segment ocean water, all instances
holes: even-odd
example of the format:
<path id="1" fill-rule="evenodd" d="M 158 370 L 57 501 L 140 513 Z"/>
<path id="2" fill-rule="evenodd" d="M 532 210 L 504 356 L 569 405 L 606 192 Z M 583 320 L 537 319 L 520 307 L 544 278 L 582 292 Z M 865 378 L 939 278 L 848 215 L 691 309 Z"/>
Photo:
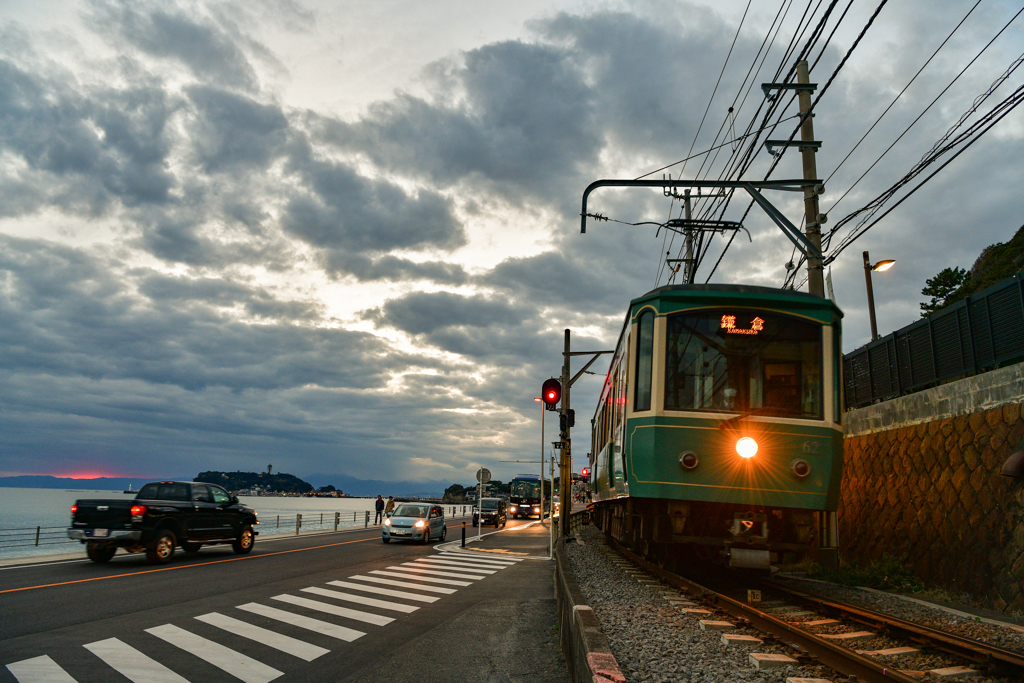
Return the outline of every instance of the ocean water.
<path id="1" fill-rule="evenodd" d="M 112 491 L 18 488 L 0 487 L 0 559 L 19 557 L 76 552 L 85 549 L 79 542 L 67 539 L 65 530 L 70 524 L 70 507 L 78 499 L 94 498 L 115 499 L 132 499 L 136 494 Z M 268 496 L 264 497 L 241 496 L 240 501 L 256 509 L 260 523 L 258 530 L 261 535 L 271 535 L 279 533 L 295 533 L 296 514 L 303 514 L 301 532 L 333 529 L 335 512 L 340 513 L 340 527 L 365 526 L 365 512 L 370 510 L 372 524 L 375 498 L 317 498 Z M 39 546 L 35 545 L 38 526 Z"/>

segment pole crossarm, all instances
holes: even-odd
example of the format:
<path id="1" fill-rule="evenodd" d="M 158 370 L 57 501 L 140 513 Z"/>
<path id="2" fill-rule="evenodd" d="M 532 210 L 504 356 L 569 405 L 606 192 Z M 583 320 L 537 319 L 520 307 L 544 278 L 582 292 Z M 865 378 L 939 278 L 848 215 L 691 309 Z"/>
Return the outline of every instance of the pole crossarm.
<path id="1" fill-rule="evenodd" d="M 729 189 L 740 189 L 746 191 L 751 197 L 768 215 L 801 252 L 804 256 L 821 258 L 821 252 L 792 223 L 761 194 L 761 190 L 772 190 L 796 192 L 821 185 L 822 181 L 815 179 L 789 179 L 770 181 L 702 181 L 678 179 L 652 179 L 638 180 L 616 179 L 603 179 L 592 182 L 585 190 L 582 199 L 581 222 L 581 233 L 586 233 L 587 205 L 589 194 L 600 187 L 687 187 Z"/>
<path id="2" fill-rule="evenodd" d="M 570 387 L 601 355 L 612 353 L 614 351 L 608 350 L 609 351 L 589 352 L 569 352 L 570 356 L 593 354 L 593 357 L 570 379 L 569 383 Z"/>

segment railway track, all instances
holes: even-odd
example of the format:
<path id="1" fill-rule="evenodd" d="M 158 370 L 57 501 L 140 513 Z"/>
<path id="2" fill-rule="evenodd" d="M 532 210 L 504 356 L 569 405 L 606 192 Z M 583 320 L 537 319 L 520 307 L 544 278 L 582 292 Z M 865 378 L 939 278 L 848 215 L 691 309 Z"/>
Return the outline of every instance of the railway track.
<path id="1" fill-rule="evenodd" d="M 645 560 L 612 539 L 605 537 L 608 548 L 654 579 L 681 591 L 696 604 L 682 608 L 701 617 L 700 625 L 702 630 L 722 630 L 723 642 L 750 650 L 751 664 L 769 666 L 780 662 L 757 661 L 757 644 L 768 641 L 787 646 L 792 653 L 788 660 L 795 665 L 814 663 L 826 666 L 852 681 L 917 683 L 921 681 L 968 679 L 976 683 L 1006 683 L 1024 680 L 1024 654 L 1011 650 L 867 609 L 829 599 L 768 579 L 743 581 L 743 586 L 723 584 L 714 589 L 673 573 Z M 751 602 L 746 591 L 752 588 L 760 593 L 761 602 Z"/>

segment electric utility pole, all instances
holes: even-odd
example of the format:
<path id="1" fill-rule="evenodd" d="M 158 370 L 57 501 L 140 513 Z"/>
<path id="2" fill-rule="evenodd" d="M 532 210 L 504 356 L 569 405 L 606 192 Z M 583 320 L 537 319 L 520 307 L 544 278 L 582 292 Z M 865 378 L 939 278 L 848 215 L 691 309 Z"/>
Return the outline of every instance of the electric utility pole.
<path id="1" fill-rule="evenodd" d="M 808 288 L 810 293 L 825 298 L 823 268 L 823 260 L 820 254 L 821 244 L 821 225 L 826 219 L 819 211 L 816 163 L 816 152 L 821 143 L 814 141 L 813 126 L 813 115 L 811 111 L 811 92 L 808 67 L 806 60 L 802 60 L 797 63 L 797 84 L 808 87 L 798 89 L 798 104 L 803 121 L 801 127 L 801 150 L 804 179 L 813 182 L 804 187 L 806 237 L 817 250 L 818 254 L 809 256 L 807 260 L 808 278 Z"/>

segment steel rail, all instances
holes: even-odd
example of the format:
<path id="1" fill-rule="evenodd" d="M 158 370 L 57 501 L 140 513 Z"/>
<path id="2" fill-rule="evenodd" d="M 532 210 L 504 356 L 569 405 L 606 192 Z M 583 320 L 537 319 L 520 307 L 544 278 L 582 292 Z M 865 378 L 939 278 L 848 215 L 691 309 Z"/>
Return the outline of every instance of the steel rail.
<path id="1" fill-rule="evenodd" d="M 668 571 L 640 557 L 609 536 L 605 536 L 609 544 L 624 556 L 653 575 L 674 586 L 708 601 L 721 610 L 782 641 L 795 649 L 807 653 L 804 658 L 814 660 L 848 677 L 855 676 L 856 680 L 871 683 L 920 683 L 919 680 L 897 670 L 884 666 L 869 658 L 830 642 L 798 627 L 741 602 L 728 597 Z"/>
<path id="2" fill-rule="evenodd" d="M 807 591 L 789 586 L 776 580 L 764 580 L 764 584 L 793 596 L 798 600 L 817 607 L 823 611 L 841 615 L 862 624 L 883 630 L 887 633 L 918 642 L 923 642 L 936 648 L 986 667 L 999 666 L 1024 679 L 1024 654 L 982 642 L 962 637 L 881 613 L 874 612 L 858 607 L 826 598 Z"/>

